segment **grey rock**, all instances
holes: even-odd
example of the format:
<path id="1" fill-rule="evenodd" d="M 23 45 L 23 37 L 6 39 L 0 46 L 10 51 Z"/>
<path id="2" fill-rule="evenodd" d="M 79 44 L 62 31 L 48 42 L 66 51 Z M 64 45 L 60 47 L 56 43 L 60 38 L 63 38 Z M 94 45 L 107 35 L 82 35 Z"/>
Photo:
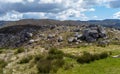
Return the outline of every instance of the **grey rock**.
<path id="1" fill-rule="evenodd" d="M 120 58 L 120 55 L 114 55 L 116 56 L 112 56 L 112 58 Z"/>
<path id="2" fill-rule="evenodd" d="M 100 38 L 106 38 L 107 37 L 106 32 L 103 27 L 99 26 L 95 26 L 93 27 L 91 26 L 87 28 L 83 31 L 83 34 L 81 38 L 81 39 L 86 41 L 89 42 L 94 42 Z"/>
<path id="3" fill-rule="evenodd" d="M 63 41 L 63 37 L 61 36 L 58 37 L 58 42 L 62 42 Z"/>
<path id="4" fill-rule="evenodd" d="M 77 42 L 77 40 L 78 42 L 77 37 L 71 37 L 68 39 L 68 43 Z"/>
<path id="5" fill-rule="evenodd" d="M 55 34 L 49 34 L 47 38 L 50 39 L 55 37 Z"/>
<path id="6" fill-rule="evenodd" d="M 111 40 L 101 40 L 103 41 L 99 41 L 98 44 L 98 45 L 103 46 L 109 45 L 110 41 Z"/>
<path id="7" fill-rule="evenodd" d="M 35 42 L 35 40 L 31 39 L 31 41 L 30 39 L 28 43 L 31 44 Z"/>
<path id="8" fill-rule="evenodd" d="M 74 41 L 74 37 L 72 37 L 68 39 L 68 43 L 72 43 Z"/>

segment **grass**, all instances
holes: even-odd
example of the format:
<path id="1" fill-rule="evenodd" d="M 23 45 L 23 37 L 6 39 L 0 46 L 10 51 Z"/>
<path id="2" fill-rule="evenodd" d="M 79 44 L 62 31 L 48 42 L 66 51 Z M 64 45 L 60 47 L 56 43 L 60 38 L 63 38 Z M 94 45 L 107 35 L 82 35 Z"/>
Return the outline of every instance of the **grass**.
<path id="1" fill-rule="evenodd" d="M 3 74 L 3 69 L 7 64 L 4 60 L 0 60 L 0 74 Z"/>
<path id="2" fill-rule="evenodd" d="M 41 55 L 39 59 L 38 57 L 38 55 L 36 59 L 37 63 L 38 74 L 44 74 L 45 73 L 50 74 L 48 73 L 53 73 L 58 72 L 56 71 L 64 65 L 63 52 L 55 48 L 51 48 L 48 53 L 49 54 L 41 58 Z"/>
<path id="3" fill-rule="evenodd" d="M 68 57 L 64 59 L 69 63 L 72 63 L 74 66 L 71 68 L 66 70 L 63 68 L 59 69 L 57 72 L 57 74 L 119 74 L 120 70 L 120 64 L 119 66 L 120 62 L 120 58 L 112 58 L 111 56 L 120 54 L 120 46 L 118 45 L 111 45 L 106 47 L 89 46 L 85 47 L 73 48 L 68 48 L 60 49 L 65 53 L 67 53 L 77 55 L 83 55 L 81 54 L 85 51 L 92 53 L 96 52 L 99 53 L 103 52 L 108 51 L 112 52 L 112 55 L 109 57 L 104 59 L 96 60 L 92 62 L 83 64 L 77 63 L 77 61 L 75 59 Z"/>
<path id="4" fill-rule="evenodd" d="M 56 73 L 58 74 L 119 74 L 120 70 L 120 64 L 119 66 L 120 62 L 120 59 L 112 58 L 110 57 L 106 59 L 97 60 L 88 64 L 79 64 L 74 60 L 72 59 L 68 61 L 74 63 L 74 67 L 68 70 L 65 70 L 61 68 L 62 69 L 58 69 L 60 70 Z M 70 59 L 69 57 L 68 59 Z"/>
<path id="5" fill-rule="evenodd" d="M 111 56 L 107 58 L 93 61 L 89 63 L 86 63 L 82 64 L 77 62 L 74 56 L 71 56 L 73 54 L 78 56 L 82 55 L 84 51 L 89 52 L 92 54 L 95 53 L 107 52 L 108 51 L 112 52 L 112 56 L 115 55 L 116 55 L 120 54 L 120 46 L 118 45 L 112 45 L 104 47 L 98 47 L 94 45 L 92 46 L 81 46 L 78 48 L 67 48 L 67 47 L 62 49 L 58 49 L 58 50 L 62 50 L 60 51 L 56 51 L 56 49 L 52 49 L 48 54 L 46 52 L 45 56 L 42 56 L 42 54 L 39 55 L 40 51 L 39 53 L 37 49 L 33 50 L 37 52 L 35 54 L 31 53 L 27 56 L 32 55 L 33 55 L 33 58 L 29 60 L 29 58 L 26 63 L 26 57 L 25 59 L 21 56 L 20 61 L 22 61 L 22 63 L 15 63 L 13 67 L 12 65 L 10 69 L 6 69 L 6 70 L 8 74 L 13 74 L 9 72 L 13 70 L 11 69 L 15 69 L 16 70 L 16 74 L 20 73 L 21 74 L 38 74 L 43 73 L 45 73 L 40 71 L 40 73 L 38 71 L 38 66 L 39 68 L 40 69 L 44 69 L 46 72 L 46 68 L 47 70 L 49 66 L 50 68 L 50 73 L 61 74 L 119 74 L 120 70 L 120 59 L 118 58 L 112 58 Z M 64 53 L 62 53 L 61 51 L 65 52 Z M 66 55 L 63 54 L 66 53 L 64 54 L 69 53 Z M 23 53 L 22 51 L 20 55 Z M 45 63 L 48 62 L 48 64 Z M 18 54 L 13 54 L 16 55 Z M 64 64 L 63 62 L 64 59 Z M 16 51 L 15 49 L 14 51 Z M 70 53 L 71 55 L 69 55 Z M 62 61 L 59 61 L 60 60 Z M 50 66 L 51 65 L 53 66 Z M 1 69 L 2 71 L 2 68 Z"/>

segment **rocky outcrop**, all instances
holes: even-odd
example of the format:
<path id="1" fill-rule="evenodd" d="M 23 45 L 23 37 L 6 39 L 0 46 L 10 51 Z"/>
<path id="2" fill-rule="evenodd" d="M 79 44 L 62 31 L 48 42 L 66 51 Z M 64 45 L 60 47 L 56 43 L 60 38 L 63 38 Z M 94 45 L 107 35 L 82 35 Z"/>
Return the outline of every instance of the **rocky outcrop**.
<path id="1" fill-rule="evenodd" d="M 11 34 L 1 33 L 0 36 L 0 47 L 16 47 L 20 45 L 21 45 L 27 41 L 28 41 L 33 37 L 33 33 L 31 32 L 35 32 L 31 29 L 32 30 L 28 29 L 24 29 L 26 30 L 22 30 L 21 32 L 15 34 Z"/>
<path id="2" fill-rule="evenodd" d="M 83 31 L 83 34 L 81 38 L 81 39 L 86 41 L 89 42 L 94 42 L 98 40 L 100 38 L 106 38 L 107 36 L 106 32 L 104 28 L 100 26 L 92 26 L 91 28 L 91 26 L 87 28 Z"/>

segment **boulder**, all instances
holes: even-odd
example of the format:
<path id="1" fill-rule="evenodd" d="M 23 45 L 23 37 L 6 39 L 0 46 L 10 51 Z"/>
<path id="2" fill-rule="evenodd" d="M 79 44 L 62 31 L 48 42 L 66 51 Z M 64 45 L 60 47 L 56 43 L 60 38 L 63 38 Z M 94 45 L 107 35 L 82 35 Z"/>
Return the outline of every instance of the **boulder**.
<path id="1" fill-rule="evenodd" d="M 74 41 L 74 37 L 72 37 L 68 39 L 68 43 L 72 43 Z"/>
<path id="2" fill-rule="evenodd" d="M 80 32 L 80 30 L 81 29 L 77 28 L 72 31 L 74 32 Z"/>
<path id="3" fill-rule="evenodd" d="M 45 34 L 40 34 L 39 37 L 45 37 Z"/>
<path id="4" fill-rule="evenodd" d="M 50 34 L 46 37 L 49 39 L 56 37 L 55 36 L 55 34 Z"/>
<path id="5" fill-rule="evenodd" d="M 68 43 L 77 42 L 77 40 L 78 42 L 77 37 L 71 37 L 68 39 Z"/>
<path id="6" fill-rule="evenodd" d="M 120 58 L 120 55 L 114 55 L 116 56 L 111 56 L 114 58 Z"/>
<path id="7" fill-rule="evenodd" d="M 33 34 L 29 32 L 26 32 L 25 35 L 26 38 L 32 38 L 33 36 Z"/>
<path id="8" fill-rule="evenodd" d="M 109 45 L 110 41 L 111 40 L 101 40 L 103 41 L 99 41 L 98 44 L 100 46 L 105 46 Z"/>
<path id="9" fill-rule="evenodd" d="M 58 37 L 58 42 L 62 42 L 63 41 L 63 37 L 61 36 Z"/>
<path id="10" fill-rule="evenodd" d="M 91 26 L 87 28 L 83 31 L 83 34 L 81 38 L 81 39 L 86 41 L 89 42 L 94 42 L 100 38 L 106 38 L 107 37 L 106 32 L 103 27 L 99 26 Z"/>
<path id="11" fill-rule="evenodd" d="M 35 40 L 31 39 L 31 41 L 30 39 L 28 43 L 31 44 L 35 42 Z"/>

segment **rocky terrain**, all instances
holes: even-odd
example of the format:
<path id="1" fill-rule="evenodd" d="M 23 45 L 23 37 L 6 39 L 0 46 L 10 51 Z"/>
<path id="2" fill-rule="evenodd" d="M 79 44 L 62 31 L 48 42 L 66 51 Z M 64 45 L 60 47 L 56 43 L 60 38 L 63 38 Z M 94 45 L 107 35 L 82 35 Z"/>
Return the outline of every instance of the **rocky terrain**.
<path id="1" fill-rule="evenodd" d="M 17 22 L 10 23 L 6 26 L 1 28 L 0 31 L 0 47 L 15 47 L 24 46 L 32 44 L 41 45 L 39 46 L 48 47 L 54 46 L 61 47 L 75 45 L 79 45 L 87 43 L 92 43 L 97 42 L 97 44 L 108 44 L 111 40 L 110 34 L 108 34 L 109 32 L 113 31 L 118 31 L 119 34 L 119 30 L 113 28 L 105 27 L 98 25 L 93 25 L 85 24 L 69 21 L 70 22 L 66 21 L 65 23 L 65 21 L 49 20 L 41 20 L 43 21 L 35 20 L 21 20 L 19 21 L 15 21 Z M 120 40 L 119 39 L 119 37 L 115 36 L 112 38 Z"/>
<path id="2" fill-rule="evenodd" d="M 72 21 L 67 21 L 49 20 L 35 20 L 32 19 L 28 20 L 22 20 L 8 23 L 7 25 L 1 27 L 0 30 L 0 49 L 1 47 L 0 55 L 0 59 L 1 59 L 8 62 L 9 61 L 4 70 L 5 71 L 4 74 L 11 72 L 10 74 L 12 74 L 11 70 L 16 74 L 20 72 L 20 74 L 24 74 L 22 72 L 22 70 L 27 67 L 26 71 L 23 71 L 27 73 L 27 70 L 31 69 L 35 69 L 36 71 L 36 67 L 33 67 L 27 66 L 31 64 L 31 61 L 29 64 L 25 64 L 25 65 L 21 67 L 21 65 L 17 64 L 22 58 L 26 56 L 26 57 L 31 56 L 35 56 L 39 54 L 44 54 L 48 53 L 48 50 L 52 48 L 57 48 L 62 50 L 62 49 L 67 48 L 76 48 L 90 46 L 96 46 L 105 47 L 111 45 L 119 45 L 120 43 L 120 30 L 118 29 L 104 26 L 86 23 L 84 21 L 84 23 Z M 80 55 L 81 51 L 80 53 L 75 51 L 74 51 L 73 55 Z M 72 52 L 72 49 L 71 51 L 67 51 L 63 50 L 66 54 L 68 52 Z M 30 73 L 27 74 L 36 74 L 36 72 Z M 52 54 L 48 54 L 46 55 L 50 55 Z M 28 68 L 29 67 L 31 68 Z"/>

